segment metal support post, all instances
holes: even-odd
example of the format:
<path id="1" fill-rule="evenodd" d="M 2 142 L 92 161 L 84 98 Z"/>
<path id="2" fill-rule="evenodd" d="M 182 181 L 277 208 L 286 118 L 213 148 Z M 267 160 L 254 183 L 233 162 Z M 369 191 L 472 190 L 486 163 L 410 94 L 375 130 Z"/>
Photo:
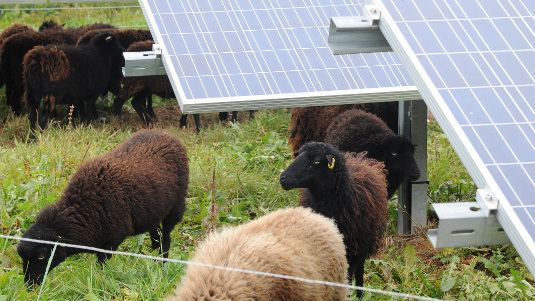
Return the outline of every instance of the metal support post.
<path id="1" fill-rule="evenodd" d="M 413 182 L 404 182 L 398 190 L 398 234 L 415 233 L 415 227 L 425 227 L 427 224 L 427 130 L 427 108 L 423 100 L 418 100 L 414 101 L 404 101 L 399 103 L 399 134 L 410 138 L 416 146 L 414 156 L 421 173 L 420 178 Z"/>

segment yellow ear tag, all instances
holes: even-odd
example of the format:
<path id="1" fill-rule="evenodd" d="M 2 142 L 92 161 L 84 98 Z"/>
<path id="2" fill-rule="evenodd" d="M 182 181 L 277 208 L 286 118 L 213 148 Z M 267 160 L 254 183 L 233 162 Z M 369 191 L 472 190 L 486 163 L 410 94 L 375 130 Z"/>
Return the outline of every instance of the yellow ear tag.
<path id="1" fill-rule="evenodd" d="M 332 158 L 332 159 L 331 163 L 328 164 L 328 168 L 331 169 L 335 168 L 334 167 L 335 162 L 335 158 Z"/>

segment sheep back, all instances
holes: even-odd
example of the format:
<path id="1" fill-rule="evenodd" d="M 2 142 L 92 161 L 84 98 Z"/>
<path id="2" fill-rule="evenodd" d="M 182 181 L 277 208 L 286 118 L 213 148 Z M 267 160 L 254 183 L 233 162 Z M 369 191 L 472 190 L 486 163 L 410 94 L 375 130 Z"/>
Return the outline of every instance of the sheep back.
<path id="1" fill-rule="evenodd" d="M 151 31 L 139 29 L 128 29 L 124 30 L 116 29 L 113 32 L 116 34 L 123 48 L 128 49 L 133 43 L 141 41 L 152 40 L 152 36 L 150 32 Z M 89 44 L 92 38 L 103 32 L 110 31 L 105 29 L 93 29 L 85 32 L 77 41 L 77 45 Z"/>
<path id="2" fill-rule="evenodd" d="M 232 228 L 226 229 L 219 233 L 211 233 L 208 237 L 197 249 L 193 261 L 198 263 L 306 278 L 346 284 L 346 272 L 347 266 L 342 238 L 333 221 L 304 208 L 294 208 L 276 211 L 249 223 Z M 258 300 L 347 300 L 348 292 L 346 288 L 318 285 L 297 281 L 198 266 L 190 265 L 175 296 L 168 298 L 168 301 L 179 300 Z"/>
<path id="3" fill-rule="evenodd" d="M 291 109 L 291 116 L 290 135 L 288 143 L 292 148 L 294 152 L 298 151 L 305 143 L 311 141 L 324 142 L 326 131 L 332 120 L 341 114 L 349 110 L 358 109 L 373 113 L 383 119 L 392 130 L 397 132 L 398 126 L 398 102 L 383 102 L 379 103 L 366 103 L 330 106 L 307 107 L 295 108 Z"/>

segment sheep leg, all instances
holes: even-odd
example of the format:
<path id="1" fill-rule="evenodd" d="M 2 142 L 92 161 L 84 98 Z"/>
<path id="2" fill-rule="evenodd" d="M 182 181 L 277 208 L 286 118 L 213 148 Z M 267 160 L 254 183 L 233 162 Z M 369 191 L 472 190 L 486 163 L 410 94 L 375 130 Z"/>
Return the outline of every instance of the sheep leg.
<path id="1" fill-rule="evenodd" d="M 136 112 L 146 125 L 147 125 L 153 122 L 144 106 L 147 94 L 143 91 L 134 96 L 132 99 L 131 103 Z"/>
<path id="2" fill-rule="evenodd" d="M 160 226 L 159 226 L 149 232 L 151 239 L 152 249 L 155 250 L 161 247 L 161 231 L 162 231 Z"/>
<path id="3" fill-rule="evenodd" d="M 127 99 L 123 97 L 119 96 L 116 96 L 113 103 L 114 111 L 114 115 L 120 117 L 122 114 L 122 108 Z"/>
<path id="4" fill-rule="evenodd" d="M 13 84 L 9 84 L 9 86 L 6 82 L 6 90 L 7 102 L 8 106 L 10 106 L 12 110 L 17 116 L 21 115 L 22 112 L 21 103 L 20 99 L 24 91 L 13 86 Z"/>
<path id="5" fill-rule="evenodd" d="M 255 110 L 250 110 L 249 113 L 250 117 L 249 115 L 250 119 L 254 119 L 255 117 L 254 112 L 255 114 Z"/>
<path id="6" fill-rule="evenodd" d="M 97 261 L 100 266 L 103 266 L 107 260 L 111 258 L 112 254 L 99 252 L 99 253 L 95 254 L 97 255 Z"/>
<path id="7" fill-rule="evenodd" d="M 181 129 L 185 129 L 187 126 L 187 118 L 188 114 L 182 114 L 179 122 L 179 125 Z"/>
<path id="8" fill-rule="evenodd" d="M 227 120 L 228 118 L 228 112 L 220 112 L 219 115 L 219 119 L 220 121 Z"/>
<path id="9" fill-rule="evenodd" d="M 238 111 L 232 111 L 232 116 L 231 120 L 233 123 L 237 121 Z"/>
<path id="10" fill-rule="evenodd" d="M 196 127 L 196 131 L 199 132 L 200 132 L 201 128 L 202 128 L 200 120 L 200 115 L 198 114 L 194 114 L 194 119 Z"/>
<path id="11" fill-rule="evenodd" d="M 170 234 L 174 228 L 177 223 L 181 221 L 182 217 L 179 211 L 176 208 L 171 210 L 169 214 L 163 219 L 162 224 L 162 247 L 161 252 L 164 258 L 168 258 L 168 254 L 170 247 L 171 239 Z"/>
<path id="12" fill-rule="evenodd" d="M 146 108 L 149 115 L 149 116 L 154 118 L 156 117 L 155 113 L 153 109 L 152 102 L 152 94 L 148 94 L 150 95 L 147 95 L 146 102 L 147 103 Z"/>
<path id="13" fill-rule="evenodd" d="M 358 286 L 363 287 L 363 281 L 364 269 L 365 261 L 364 259 L 358 260 L 358 259 L 354 261 L 353 262 L 354 265 L 350 265 L 350 270 L 349 274 L 350 282 L 351 284 L 351 279 L 354 275 L 355 279 L 355 285 Z M 363 294 L 363 290 L 358 290 L 356 293 L 357 298 L 361 298 Z"/>
<path id="14" fill-rule="evenodd" d="M 96 99 L 91 99 L 93 100 L 88 100 L 86 103 L 86 124 L 88 124 L 95 119 L 96 107 Z"/>

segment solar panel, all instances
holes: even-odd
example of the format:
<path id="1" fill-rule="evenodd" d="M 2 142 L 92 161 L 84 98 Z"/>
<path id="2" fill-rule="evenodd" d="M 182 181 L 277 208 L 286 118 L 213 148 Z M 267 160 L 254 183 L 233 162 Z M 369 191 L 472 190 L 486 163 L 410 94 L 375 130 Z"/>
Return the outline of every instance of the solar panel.
<path id="1" fill-rule="evenodd" d="M 370 4 L 377 5 L 381 13 L 381 30 L 400 58 L 424 99 L 448 137 L 479 188 L 487 189 L 500 200 L 497 215 L 499 221 L 532 273 L 535 273 L 535 66 L 535 1 L 529 0 L 502 1 L 478 0 L 463 1 L 457 0 L 369 0 Z"/>
<path id="2" fill-rule="evenodd" d="M 154 38 L 162 47 L 162 58 L 181 108 L 187 113 L 302 106 L 328 104 L 338 104 L 362 101 L 386 101 L 420 99 L 418 92 L 393 53 L 377 53 L 334 56 L 327 45 L 330 18 L 335 16 L 358 15 L 362 8 L 360 1 L 332 0 L 326 1 L 308 0 L 139 0 Z"/>

